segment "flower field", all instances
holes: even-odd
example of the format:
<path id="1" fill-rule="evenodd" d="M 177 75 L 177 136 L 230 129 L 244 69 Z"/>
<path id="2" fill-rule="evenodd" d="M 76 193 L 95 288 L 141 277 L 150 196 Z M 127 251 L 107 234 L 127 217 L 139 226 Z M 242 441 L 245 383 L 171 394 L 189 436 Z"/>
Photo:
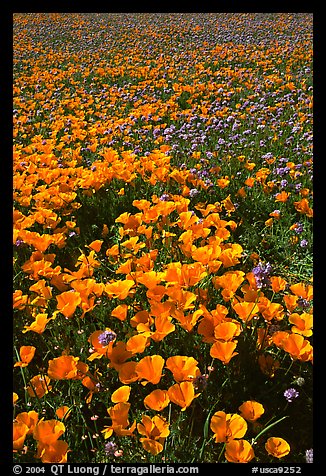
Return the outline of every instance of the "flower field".
<path id="1" fill-rule="evenodd" d="M 69 463 L 82 462 L 149 463 L 299 463 L 312 462 L 313 265 L 312 254 L 313 196 L 313 129 L 312 14 L 294 13 L 65 13 L 18 13 L 14 14 L 13 103 L 14 170 L 13 252 L 14 272 L 13 319 L 14 339 L 13 452 L 15 462 Z"/>

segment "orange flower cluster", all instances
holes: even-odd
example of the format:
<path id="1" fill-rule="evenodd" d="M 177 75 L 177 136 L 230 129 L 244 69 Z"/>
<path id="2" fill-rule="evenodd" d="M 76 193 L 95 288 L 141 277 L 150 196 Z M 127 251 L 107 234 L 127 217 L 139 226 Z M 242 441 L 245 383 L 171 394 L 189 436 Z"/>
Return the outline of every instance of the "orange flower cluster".
<path id="1" fill-rule="evenodd" d="M 186 445 L 199 451 L 196 457 L 216 461 L 216 444 L 220 444 L 226 462 L 243 463 L 287 457 L 294 444 L 271 434 L 274 387 L 301 382 L 308 396 L 313 355 L 313 287 L 309 274 L 310 232 L 313 215 L 312 170 L 311 16 L 307 14 L 37 14 L 14 14 L 13 231 L 14 257 L 14 418 L 13 445 L 16 461 L 29 458 L 51 463 L 78 461 L 86 454 L 96 462 L 108 460 L 103 444 L 109 437 L 127 447 L 131 462 L 139 454 L 145 463 L 160 454 L 165 459 L 190 458 Z M 42 409 L 42 414 L 30 409 L 34 405 Z"/>

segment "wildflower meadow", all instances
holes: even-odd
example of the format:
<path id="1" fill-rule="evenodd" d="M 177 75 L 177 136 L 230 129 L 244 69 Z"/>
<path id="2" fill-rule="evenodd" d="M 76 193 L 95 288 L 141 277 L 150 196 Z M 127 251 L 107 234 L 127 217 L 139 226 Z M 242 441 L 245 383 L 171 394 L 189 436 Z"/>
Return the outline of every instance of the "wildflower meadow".
<path id="1" fill-rule="evenodd" d="M 18 463 L 313 463 L 312 386 L 313 350 L 313 183 L 313 15 L 308 13 L 15 13 L 13 23 L 13 188 L 13 344 L 13 460 Z"/>

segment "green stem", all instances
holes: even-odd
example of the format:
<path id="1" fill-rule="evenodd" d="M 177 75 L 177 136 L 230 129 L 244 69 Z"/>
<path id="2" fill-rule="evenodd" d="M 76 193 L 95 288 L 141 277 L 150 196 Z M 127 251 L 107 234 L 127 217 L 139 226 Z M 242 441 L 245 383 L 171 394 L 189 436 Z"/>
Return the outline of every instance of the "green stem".
<path id="1" fill-rule="evenodd" d="M 226 443 L 224 443 L 222 447 L 221 451 L 218 457 L 217 462 L 221 461 L 220 460 L 220 458 L 221 458 L 226 446 Z"/>
<path id="2" fill-rule="evenodd" d="M 259 437 L 273 427 L 285 419 L 289 417 L 290 416 L 285 416 L 267 426 L 253 439 L 251 444 L 254 444 Z"/>

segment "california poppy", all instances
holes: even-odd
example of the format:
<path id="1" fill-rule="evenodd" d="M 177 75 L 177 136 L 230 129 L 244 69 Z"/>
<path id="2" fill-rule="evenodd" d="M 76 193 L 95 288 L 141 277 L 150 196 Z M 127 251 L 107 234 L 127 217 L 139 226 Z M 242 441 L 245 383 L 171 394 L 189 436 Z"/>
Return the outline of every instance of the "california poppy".
<path id="1" fill-rule="evenodd" d="M 242 321 L 246 323 L 250 321 L 259 311 L 259 308 L 257 304 L 251 302 L 243 301 L 244 302 L 239 302 L 233 305 L 233 308 Z"/>
<path id="2" fill-rule="evenodd" d="M 114 431 L 118 436 L 126 436 L 131 435 L 136 427 L 136 421 L 128 428 L 129 425 L 128 414 L 131 404 L 127 402 L 120 402 L 115 405 L 107 410 L 112 421 L 112 423 L 110 426 L 106 427 L 102 431 L 103 435 L 105 439 L 109 438 Z"/>
<path id="3" fill-rule="evenodd" d="M 255 456 L 254 451 L 250 443 L 247 440 L 241 439 L 239 440 L 232 440 L 226 443 L 225 452 L 225 456 L 226 460 L 232 463 L 247 463 L 252 460 Z"/>
<path id="4" fill-rule="evenodd" d="M 52 388 L 49 384 L 50 382 L 50 378 L 46 375 L 42 375 L 41 374 L 34 376 L 29 382 L 29 384 L 27 388 L 28 394 L 32 397 L 42 398 L 43 396 L 49 392 Z"/>
<path id="5" fill-rule="evenodd" d="M 129 384 L 138 380 L 138 375 L 136 372 L 136 368 L 137 362 L 133 361 L 131 361 L 120 364 L 117 370 L 118 370 L 118 376 L 121 383 L 125 384 Z"/>
<path id="6" fill-rule="evenodd" d="M 113 392 L 111 396 L 111 400 L 113 403 L 126 402 L 128 401 L 130 395 L 131 387 L 127 385 L 123 385 Z"/>
<path id="7" fill-rule="evenodd" d="M 71 290 L 62 293 L 56 297 L 57 301 L 57 308 L 64 316 L 68 318 L 72 317 L 77 307 L 81 302 L 81 298 L 80 293 L 76 291 Z"/>
<path id="8" fill-rule="evenodd" d="M 142 385 L 145 385 L 150 382 L 156 385 L 160 380 L 162 375 L 162 371 L 164 364 L 164 359 L 159 355 L 151 355 L 145 357 L 138 362 L 135 368 L 135 370 L 138 376 L 139 380 L 141 380 Z"/>
<path id="9" fill-rule="evenodd" d="M 13 449 L 15 450 L 19 450 L 23 448 L 26 436 L 28 433 L 29 429 L 27 425 L 23 422 L 21 421 L 17 421 L 13 423 Z"/>
<path id="10" fill-rule="evenodd" d="M 21 367 L 26 367 L 30 362 L 33 359 L 36 349 L 34 346 L 21 346 L 20 349 L 19 353 L 20 355 L 21 361 L 14 363 L 14 367 L 20 366 Z"/>
<path id="11" fill-rule="evenodd" d="M 144 398 L 144 404 L 146 408 L 148 408 L 152 409 L 156 411 L 160 411 L 162 410 L 169 404 L 170 400 L 167 390 L 155 389 L 149 394 Z"/>
<path id="12" fill-rule="evenodd" d="M 41 442 L 42 444 L 46 444 L 50 445 L 57 441 L 61 435 L 65 432 L 65 425 L 61 422 L 57 420 L 51 419 L 53 420 L 46 420 L 45 421 L 43 417 L 37 424 L 34 429 L 33 434 L 34 439 Z"/>
<path id="13" fill-rule="evenodd" d="M 300 334 L 306 337 L 310 337 L 312 334 L 313 320 L 313 316 L 312 314 L 304 312 L 300 314 L 296 313 L 292 313 L 289 317 L 289 322 L 294 325 L 293 326 L 290 330 L 294 333 Z"/>
<path id="14" fill-rule="evenodd" d="M 290 450 L 290 446 L 287 441 L 282 438 L 276 437 L 269 437 L 265 445 L 265 448 L 268 453 L 272 456 L 277 458 L 281 458 L 289 454 Z"/>
<path id="15" fill-rule="evenodd" d="M 32 331 L 36 333 L 41 334 L 45 331 L 46 326 L 50 320 L 54 319 L 56 317 L 54 316 L 48 319 L 48 315 L 45 313 L 40 313 L 35 316 L 35 320 L 29 325 L 25 325 L 24 328 L 23 333 L 25 333 L 29 331 Z"/>
<path id="16" fill-rule="evenodd" d="M 36 457 L 41 458 L 42 463 L 67 463 L 67 456 L 69 449 L 68 443 L 62 440 L 57 440 L 51 444 L 45 445 L 39 444 L 37 449 L 38 449 Z"/>
<path id="17" fill-rule="evenodd" d="M 146 415 L 142 415 L 142 423 L 137 423 L 137 429 L 140 434 L 146 436 L 138 441 L 140 441 L 144 449 L 154 455 L 160 453 L 163 449 L 163 445 L 165 438 L 170 434 L 169 428 L 169 424 L 162 416 L 156 415 L 151 418 Z"/>
<path id="18" fill-rule="evenodd" d="M 198 361 L 192 357 L 176 355 L 176 356 L 169 357 L 166 361 L 166 367 L 173 373 L 173 377 L 176 382 L 189 381 L 193 380 L 197 376 L 201 374 L 200 369 L 197 367 Z"/>
<path id="19" fill-rule="evenodd" d="M 295 334 L 289 334 L 288 337 L 283 340 L 280 346 L 282 348 L 291 355 L 292 359 L 297 359 L 303 361 L 307 361 L 312 360 L 312 353 L 313 349 L 309 341 L 304 339 L 303 335 Z"/>
<path id="20" fill-rule="evenodd" d="M 247 424 L 243 417 L 237 414 L 227 414 L 223 411 L 219 411 L 215 412 L 211 419 L 210 423 L 210 427 L 214 434 L 215 441 L 216 443 L 223 442 L 229 443 L 228 442 L 235 439 L 242 438 L 245 434 L 247 430 Z"/>
<path id="21" fill-rule="evenodd" d="M 219 341 L 214 342 L 210 350 L 210 355 L 222 361 L 225 365 L 229 363 L 232 358 L 238 354 L 238 353 L 234 351 L 237 345 L 237 341 L 229 341 L 225 342 L 221 341 L 217 340 Z"/>
<path id="22" fill-rule="evenodd" d="M 276 370 L 280 367 L 280 362 L 273 357 L 272 355 L 268 354 L 260 354 L 258 358 L 258 363 L 261 371 L 270 378 L 274 378 Z"/>
<path id="23" fill-rule="evenodd" d="M 65 405 L 62 406 L 56 409 L 56 415 L 59 419 L 63 420 L 68 418 L 68 417 L 71 412 L 71 408 Z"/>
<path id="24" fill-rule="evenodd" d="M 222 322 L 216 326 L 215 325 L 214 332 L 214 338 L 218 340 L 225 341 L 231 341 L 234 337 L 239 335 L 241 331 L 239 323 L 232 322 L 228 321 L 229 322 Z"/>
<path id="25" fill-rule="evenodd" d="M 132 354 L 141 353 L 142 353 L 149 344 L 149 338 L 145 335 L 141 334 L 137 334 L 129 338 L 126 344 L 126 350 L 131 352 Z"/>
<path id="26" fill-rule="evenodd" d="M 32 434 L 36 424 L 37 424 L 38 420 L 38 414 L 36 411 L 32 410 L 28 412 L 22 412 L 16 415 L 15 421 L 23 423 L 27 424 L 28 430 L 27 434 Z"/>
<path id="27" fill-rule="evenodd" d="M 79 357 L 75 357 L 70 355 L 63 355 L 48 362 L 48 373 L 49 377 L 55 380 L 71 379 L 77 376 L 78 366 Z"/>
<path id="28" fill-rule="evenodd" d="M 198 398 L 199 394 L 195 394 L 194 386 L 193 386 L 192 382 L 187 381 L 183 381 L 168 388 L 168 396 L 171 401 L 181 407 L 181 411 L 185 411 L 191 404 L 194 398 Z"/>
<path id="29" fill-rule="evenodd" d="M 257 402 L 252 400 L 249 400 L 245 402 L 238 408 L 242 417 L 247 421 L 252 422 L 257 420 L 264 412 L 265 411 L 263 405 Z"/>
<path id="30" fill-rule="evenodd" d="M 114 317 L 115 317 L 121 321 L 127 320 L 126 319 L 128 310 L 128 306 L 126 304 L 123 304 L 119 305 L 111 311 L 111 315 Z"/>
<path id="31" fill-rule="evenodd" d="M 118 299 L 123 300 L 129 295 L 130 290 L 134 285 L 135 284 L 133 280 L 127 279 L 125 280 L 117 280 L 110 284 L 106 284 L 105 287 L 105 292 L 109 297 Z"/>
<path id="32" fill-rule="evenodd" d="M 150 336 L 154 341 L 158 342 L 160 341 L 175 330 L 175 325 L 171 322 L 173 318 L 169 316 L 167 317 L 160 315 L 162 316 L 157 316 L 155 319 L 155 330 Z"/>

